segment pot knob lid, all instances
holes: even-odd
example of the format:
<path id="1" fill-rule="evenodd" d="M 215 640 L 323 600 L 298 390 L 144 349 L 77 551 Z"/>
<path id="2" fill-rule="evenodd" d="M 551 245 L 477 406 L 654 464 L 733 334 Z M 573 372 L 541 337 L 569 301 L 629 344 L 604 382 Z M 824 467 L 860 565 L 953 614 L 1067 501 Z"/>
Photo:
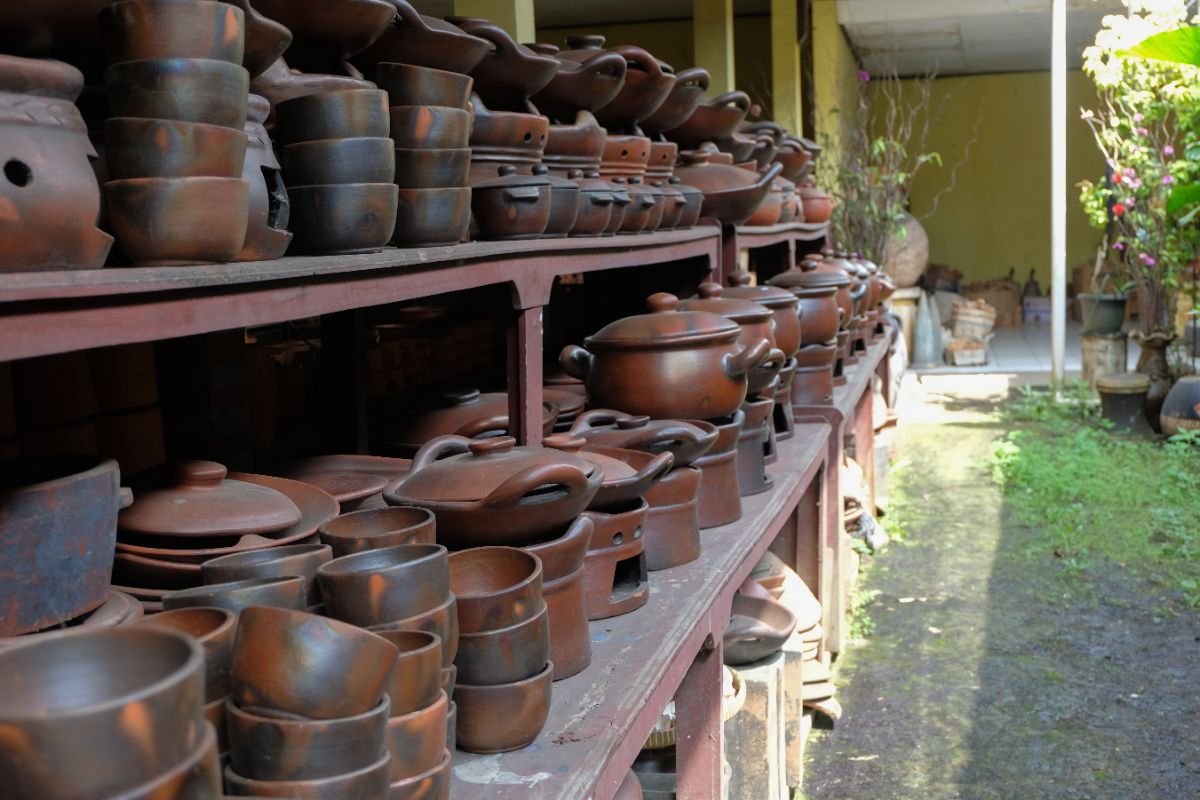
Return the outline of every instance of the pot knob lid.
<path id="1" fill-rule="evenodd" d="M 566 37 L 566 43 L 570 49 L 597 50 L 602 48 L 606 40 L 605 36 L 601 35 L 574 35 Z"/>

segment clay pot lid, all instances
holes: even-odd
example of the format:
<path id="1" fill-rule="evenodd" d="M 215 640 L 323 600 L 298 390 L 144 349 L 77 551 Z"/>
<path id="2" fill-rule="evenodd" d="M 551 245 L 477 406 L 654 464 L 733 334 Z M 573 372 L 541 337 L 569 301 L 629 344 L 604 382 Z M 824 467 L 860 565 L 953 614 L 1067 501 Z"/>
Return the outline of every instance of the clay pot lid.
<path id="1" fill-rule="evenodd" d="M 572 192 L 576 192 L 580 191 L 580 187 L 577 182 L 569 178 L 556 175 L 550 173 L 548 168 L 543 164 L 538 164 L 533 167 L 533 175 L 543 177 L 548 181 L 552 188 Z"/>
<path id="2" fill-rule="evenodd" d="M 228 478 L 227 467 L 212 461 L 178 461 L 149 470 L 136 481 L 135 501 L 119 515 L 119 527 L 132 533 L 178 536 L 242 535 L 278 531 L 301 521 L 301 511 L 294 502 L 282 493 L 267 487 Z"/>
<path id="3" fill-rule="evenodd" d="M 668 178 L 668 182 L 671 186 L 684 194 L 691 195 L 698 195 L 703 196 L 704 192 L 698 188 L 685 183 L 677 176 L 672 175 Z"/>
<path id="4" fill-rule="evenodd" d="M 533 186 L 538 187 L 548 186 L 552 184 L 546 174 L 517 175 L 516 166 L 506 164 L 498 167 L 498 177 L 482 180 L 472 185 L 473 190 L 502 189 Z"/>
<path id="5" fill-rule="evenodd" d="M 850 276 L 842 269 L 829 264 L 819 257 L 811 257 L 804 260 L 799 268 L 790 269 L 772 278 L 768 284 L 789 288 L 794 287 L 809 288 L 849 286 L 851 282 Z"/>
<path id="6" fill-rule="evenodd" d="M 314 473 L 301 480 L 317 487 L 331 495 L 340 504 L 353 503 L 381 493 L 391 482 L 386 476 L 363 473 Z"/>
<path id="7" fill-rule="evenodd" d="M 473 387 L 444 392 L 427 401 L 424 408 L 409 415 L 406 422 L 394 434 L 405 443 L 420 445 L 437 436 L 452 434 L 471 436 L 507 427 L 509 409 L 507 393 L 499 392 L 482 393 Z M 547 402 L 543 404 L 543 423 L 549 425 L 559 412 L 559 407 Z M 465 430 L 469 426 L 478 427 L 480 430 Z"/>
<path id="8" fill-rule="evenodd" d="M 585 438 L 590 444 L 643 451 L 649 453 L 672 452 L 675 466 L 685 466 L 706 453 L 717 440 L 717 428 L 709 422 L 697 420 L 653 420 L 644 415 L 633 416 L 623 412 L 600 409 L 586 412 L 574 421 L 570 430 L 569 435 Z"/>
<path id="9" fill-rule="evenodd" d="M 1143 394 L 1149 391 L 1151 383 L 1150 378 L 1143 374 L 1134 372 L 1132 373 L 1116 373 L 1100 376 L 1096 383 L 1098 391 L 1109 394 Z"/>
<path id="10" fill-rule="evenodd" d="M 771 285 L 751 285 L 752 275 L 746 271 L 736 271 L 729 278 L 731 286 L 725 289 L 723 296 L 727 298 L 751 300 L 770 309 L 779 309 L 794 308 L 798 306 L 799 300 L 795 294 L 783 288 Z"/>
<path id="11" fill-rule="evenodd" d="M 585 346 L 589 348 L 632 348 L 650 346 L 695 344 L 726 340 L 733 342 L 742 332 L 738 324 L 720 315 L 698 310 L 677 310 L 679 298 L 668 293 L 656 293 L 647 298 L 647 307 L 651 313 L 627 317 L 610 323 L 585 340 Z"/>
<path id="12" fill-rule="evenodd" d="M 680 302 L 679 307 L 684 310 L 705 311 L 720 315 L 740 324 L 766 323 L 772 319 L 772 310 L 754 301 L 724 296 L 724 287 L 714 282 L 704 282 L 699 287 L 699 298 L 692 298 Z"/>
<path id="13" fill-rule="evenodd" d="M 543 401 L 558 407 L 558 418 L 569 418 L 577 415 L 582 412 L 586 403 L 586 396 L 579 393 L 561 389 L 548 388 L 544 386 L 543 391 Z"/>
<path id="14" fill-rule="evenodd" d="M 598 467 L 588 459 L 549 448 L 516 446 L 516 439 L 504 436 L 485 439 L 466 440 L 461 437 L 440 437 L 427 443 L 414 457 L 412 472 L 396 489 L 396 493 L 408 498 L 440 502 L 473 502 L 487 497 L 509 478 L 537 467 L 565 464 L 577 468 L 589 479 L 598 472 Z M 461 443 L 469 452 L 429 461 L 430 456 L 452 439 L 461 439 Z"/>
<path id="15" fill-rule="evenodd" d="M 84 84 L 84 75 L 73 66 L 57 60 L 25 58 L 9 55 L 0 55 L 0 92 L 58 98 L 73 101 L 81 94 Z"/>
<path id="16" fill-rule="evenodd" d="M 605 485 L 628 479 L 636 475 L 638 471 L 626 462 L 605 454 L 585 449 L 589 443 L 585 438 L 568 434 L 556 434 L 543 439 L 543 446 L 565 453 L 588 460 L 600 468 L 603 472 L 603 478 Z"/>

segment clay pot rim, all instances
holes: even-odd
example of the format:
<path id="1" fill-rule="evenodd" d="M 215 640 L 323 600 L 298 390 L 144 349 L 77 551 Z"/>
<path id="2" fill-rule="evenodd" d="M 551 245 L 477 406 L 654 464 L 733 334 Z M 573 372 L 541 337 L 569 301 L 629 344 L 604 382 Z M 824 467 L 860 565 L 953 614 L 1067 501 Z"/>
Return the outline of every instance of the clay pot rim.
<path id="1" fill-rule="evenodd" d="M 362 187 L 374 187 L 385 188 L 390 191 L 396 185 L 392 183 L 344 183 L 342 184 L 314 184 L 290 185 L 286 187 L 286 191 L 290 194 L 291 192 L 298 191 L 324 190 L 334 192 L 345 192 Z"/>
<path id="2" fill-rule="evenodd" d="M 444 602 L 421 613 L 412 615 L 402 619 L 385 622 L 369 626 L 363 630 L 377 635 L 381 632 L 397 631 L 404 630 L 401 626 L 414 623 L 413 621 L 430 617 L 436 613 L 455 606 L 457 599 L 454 593 L 450 591 L 447 598 Z"/>
<path id="3" fill-rule="evenodd" d="M 423 567 L 428 564 L 448 557 L 448 550 L 443 544 L 408 543 L 348 554 L 334 559 L 318 567 L 317 576 L 349 576 L 367 573 L 374 575 L 384 574 L 394 571 L 402 571 L 407 568 Z M 358 562 L 367 562 L 383 558 L 390 562 L 382 566 L 360 566 Z M 411 553 L 413 557 L 403 560 L 390 560 L 404 552 Z"/>
<path id="4" fill-rule="evenodd" d="M 340 145 L 345 142 L 357 144 L 364 141 L 379 142 L 385 142 L 391 145 L 392 140 L 390 136 L 380 137 L 363 137 L 344 137 L 304 140 L 285 144 L 280 149 L 285 156 L 289 151 L 296 152 L 306 149 L 316 149 L 345 147 L 351 145 Z"/>
<path id="5" fill-rule="evenodd" d="M 499 628 L 493 628 L 484 630 L 467 632 L 460 631 L 459 635 L 460 647 L 463 640 L 481 640 L 485 638 L 504 637 L 512 634 L 524 627 L 535 627 L 542 618 L 548 616 L 548 606 L 543 597 L 537 611 L 527 618 L 518 622 Z"/>
<path id="6" fill-rule="evenodd" d="M 440 706 L 445 707 L 448 711 L 449 703 L 449 698 L 446 692 L 439 688 L 438 693 L 438 697 L 429 705 L 402 715 L 389 718 L 387 724 L 388 728 L 408 722 L 417 717 L 428 714 L 435 717 L 434 710 Z"/>
<path id="7" fill-rule="evenodd" d="M 271 563 L 287 559 L 317 554 L 327 550 L 332 551 L 328 544 L 321 543 L 297 543 L 246 551 L 215 557 L 204 562 L 200 566 L 202 575 L 204 566 L 226 567 L 232 564 L 238 566 L 254 566 Z"/>
<path id="8" fill-rule="evenodd" d="M 23 481 L 3 488 L 10 491 L 41 490 L 51 491 L 65 488 L 67 484 L 82 479 L 95 477 L 106 471 L 113 470 L 119 475 L 119 466 L 114 459 L 77 455 L 62 455 L 37 460 L 39 464 L 49 467 L 56 477 L 30 483 Z"/>
<path id="9" fill-rule="evenodd" d="M 103 185 L 105 194 L 114 189 L 120 189 L 136 185 L 159 186 L 166 186 L 186 182 L 193 185 L 202 183 L 231 185 L 237 183 L 247 183 L 240 177 L 189 176 L 185 177 L 148 177 L 106 180 Z"/>
<path id="10" fill-rule="evenodd" d="M 468 603 L 485 603 L 496 598 L 524 588 L 542 580 L 542 563 L 538 556 L 516 547 L 489 545 L 457 551 L 449 555 L 450 569 L 451 594 Z M 461 560 L 469 558 L 486 558 L 493 553 L 500 553 L 509 558 L 533 561 L 533 568 L 519 581 L 500 588 L 483 592 L 462 593 L 454 591 L 454 561 L 456 557 Z"/>
<path id="11" fill-rule="evenodd" d="M 222 594 L 243 589 L 249 589 L 278 584 L 289 584 L 296 581 L 304 582 L 303 576 L 272 576 L 241 579 L 232 581 L 224 581 L 176 590 L 166 593 L 175 596 L 182 594 L 189 597 L 206 594 L 212 594 L 214 590 L 221 590 Z"/>
<path id="12" fill-rule="evenodd" d="M 390 710 L 390 696 L 385 693 L 380 702 L 367 711 L 350 716 L 327 719 L 306 718 L 286 713 L 272 714 L 264 714 L 238 705 L 231 694 L 212 702 L 224 702 L 225 713 L 235 717 L 240 717 L 251 722 L 265 721 L 282 728 L 303 732 L 307 728 L 316 726 L 325 727 L 339 727 L 343 724 L 352 725 L 381 715 L 386 718 Z"/>
<path id="13" fill-rule="evenodd" d="M 440 653 L 442 646 L 442 638 L 437 634 L 430 631 L 407 629 L 395 629 L 386 628 L 373 632 L 386 639 L 397 648 L 400 658 L 422 655 L 435 648 L 438 650 L 440 665 Z M 405 649 L 394 641 L 383 634 L 391 634 L 400 637 L 413 637 L 428 640 L 419 646 Z M 381 627 L 392 623 L 382 623 Z"/>
<path id="14" fill-rule="evenodd" d="M 239 615 L 228 609 L 211 606 L 189 606 L 166 610 L 152 615 L 142 617 L 130 624 L 137 626 L 146 626 L 155 627 L 178 631 L 183 631 L 180 627 L 162 624 L 162 619 L 203 615 L 220 615 L 222 620 L 219 624 L 202 634 L 196 634 L 186 630 L 187 635 L 191 636 L 201 643 L 217 640 L 221 637 L 227 635 L 230 630 L 236 627 Z"/>
<path id="15" fill-rule="evenodd" d="M 394 781 L 389 784 L 390 790 L 394 792 L 398 788 L 403 788 L 412 785 L 418 784 L 430 779 L 442 771 L 447 769 L 452 761 L 452 755 L 447 748 L 437 766 L 423 773 L 410 777 Z"/>
<path id="16" fill-rule="evenodd" d="M 548 660 L 545 668 L 536 674 L 520 681 L 508 683 L 481 685 L 475 684 L 466 684 L 456 680 L 455 694 L 461 689 L 465 689 L 469 692 L 480 694 L 489 694 L 510 689 L 512 687 L 524 687 L 542 682 L 553 675 L 553 662 Z"/>
<path id="17" fill-rule="evenodd" d="M 269 781 L 247 778 L 233 771 L 232 766 L 226 766 L 223 771 L 225 780 L 234 785 L 239 785 L 250 788 L 269 783 L 273 786 L 276 791 L 283 792 L 282 797 L 296 796 L 294 791 L 290 793 L 286 792 L 286 787 L 294 787 L 298 789 L 305 787 L 318 787 L 325 786 L 335 780 L 342 781 L 368 774 L 386 767 L 390 760 L 390 752 L 384 746 L 382 757 L 371 764 L 361 769 L 339 775 L 326 778 L 301 780 Z"/>
<path id="18" fill-rule="evenodd" d="M 318 529 L 318 533 L 337 539 L 368 539 L 422 527 L 431 522 L 437 523 L 434 513 L 423 507 L 408 505 L 399 505 L 381 508 L 361 509 L 342 514 L 329 520 Z M 401 516 L 401 512 L 405 516 L 418 516 L 419 520 L 400 527 L 356 532 L 338 530 L 348 525 L 352 525 L 371 517 L 380 517 Z M 396 481 L 389 481 L 387 489 L 394 485 Z"/>
<path id="19" fill-rule="evenodd" d="M 227 136 L 231 139 L 245 136 L 246 131 L 215 124 L 171 119 L 119 116 L 105 118 L 104 123 L 106 135 L 109 127 L 147 129 L 159 126 L 178 128 L 208 130 L 216 134 Z M 146 0 L 122 0 L 122 2 L 146 2 Z M 157 3 L 164 0 L 152 0 Z M 221 0 L 208 0 L 218 2 Z"/>

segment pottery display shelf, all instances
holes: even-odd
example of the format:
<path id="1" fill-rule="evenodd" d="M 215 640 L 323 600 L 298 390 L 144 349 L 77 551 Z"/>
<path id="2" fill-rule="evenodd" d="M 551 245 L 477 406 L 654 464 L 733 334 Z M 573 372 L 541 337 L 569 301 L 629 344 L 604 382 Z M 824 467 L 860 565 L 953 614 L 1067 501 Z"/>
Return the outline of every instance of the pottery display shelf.
<path id="1" fill-rule="evenodd" d="M 739 522 L 701 532 L 704 555 L 699 561 L 650 574 L 651 595 L 647 605 L 629 614 L 591 623 L 592 668 L 555 684 L 550 718 L 535 742 L 526 749 L 495 757 L 455 752 L 451 796 L 487 800 L 611 800 L 669 699 L 676 698 L 679 763 L 678 800 L 710 800 L 720 796 L 723 728 L 721 717 L 722 634 L 729 621 L 731 598 L 758 561 L 781 533 L 797 543 L 789 564 L 817 546 L 838 523 L 821 510 L 840 509 L 836 469 L 828 468 L 830 426 L 819 423 L 798 425 L 793 438 L 779 444 L 779 460 L 768 469 L 775 482 L 775 490 L 744 499 L 744 513 Z"/>
<path id="2" fill-rule="evenodd" d="M 754 257 L 763 283 L 773 275 L 793 268 L 798 261 L 797 256 L 820 251 L 828 234 L 829 227 L 828 223 L 789 222 L 766 226 L 723 226 L 716 220 L 707 217 L 700 223 L 720 227 L 722 240 L 720 278 L 727 284 L 728 276 L 739 269 L 739 255 L 742 250 L 756 251 Z"/>

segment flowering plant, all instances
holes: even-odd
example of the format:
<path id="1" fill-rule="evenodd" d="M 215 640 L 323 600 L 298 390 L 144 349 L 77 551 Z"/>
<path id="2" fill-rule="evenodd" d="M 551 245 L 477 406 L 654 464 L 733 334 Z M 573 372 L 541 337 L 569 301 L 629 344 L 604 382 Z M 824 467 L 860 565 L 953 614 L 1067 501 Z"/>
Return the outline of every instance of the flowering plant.
<path id="1" fill-rule="evenodd" d="M 1082 118 L 1089 124 L 1108 166 L 1104 183 L 1081 182 L 1081 202 L 1092 225 L 1105 231 L 1114 281 L 1137 289 L 1142 335 L 1173 335 L 1175 310 L 1181 279 L 1195 258 L 1200 241 L 1200 229 L 1191 218 L 1195 212 L 1177 219 L 1169 202 L 1178 184 L 1193 184 L 1200 179 L 1200 71 L 1190 66 L 1135 57 L 1128 49 L 1154 34 L 1187 26 L 1189 19 L 1186 0 L 1123 0 L 1130 13 L 1105 17 L 1094 44 L 1084 50 L 1084 70 L 1093 80 L 1100 96 L 1098 110 L 1083 109 Z"/>

